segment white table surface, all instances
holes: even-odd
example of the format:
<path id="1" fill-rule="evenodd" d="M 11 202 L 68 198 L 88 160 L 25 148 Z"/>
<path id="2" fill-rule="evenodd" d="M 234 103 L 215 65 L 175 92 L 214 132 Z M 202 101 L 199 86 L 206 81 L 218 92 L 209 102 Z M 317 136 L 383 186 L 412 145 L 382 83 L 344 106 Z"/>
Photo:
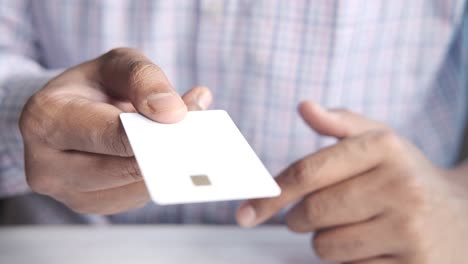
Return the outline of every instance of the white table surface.
<path id="1" fill-rule="evenodd" d="M 84 263 L 88 264 L 101 263 L 133 263 L 137 264 L 144 263 L 256 263 L 281 264 L 285 263 L 312 264 L 320 264 L 310 248 L 310 235 L 299 235 L 291 233 L 283 227 L 264 227 L 246 230 L 235 227 L 211 226 L 173 226 L 158 225 L 154 226 L 123 226 L 101 227 L 60 226 L 52 227 L 28 227 L 0 228 L 0 263 L 33 263 L 37 264 L 44 263 L 52 264 L 59 263 Z"/>

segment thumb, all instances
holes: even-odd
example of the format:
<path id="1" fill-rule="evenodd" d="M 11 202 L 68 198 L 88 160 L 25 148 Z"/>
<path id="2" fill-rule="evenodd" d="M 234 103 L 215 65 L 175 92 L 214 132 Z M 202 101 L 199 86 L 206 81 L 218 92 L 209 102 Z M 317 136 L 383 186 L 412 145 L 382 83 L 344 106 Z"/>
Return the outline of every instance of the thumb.
<path id="1" fill-rule="evenodd" d="M 314 130 L 320 134 L 323 135 L 335 137 L 339 139 L 350 137 L 360 134 L 370 130 L 384 129 L 387 127 L 383 124 L 366 118 L 362 116 L 343 109 L 325 109 L 318 105 L 310 101 L 306 101 L 299 104 L 298 111 L 305 122 Z"/>
<path id="2" fill-rule="evenodd" d="M 172 123 L 177 122 L 184 118 L 187 111 L 187 108 L 184 102 L 174 89 L 161 69 L 142 54 L 136 50 L 127 48 L 119 48 L 110 51 L 97 59 L 99 63 L 99 72 L 98 76 L 100 84 L 107 94 L 122 100 L 129 100 L 138 112 L 155 121 L 163 123 Z"/>

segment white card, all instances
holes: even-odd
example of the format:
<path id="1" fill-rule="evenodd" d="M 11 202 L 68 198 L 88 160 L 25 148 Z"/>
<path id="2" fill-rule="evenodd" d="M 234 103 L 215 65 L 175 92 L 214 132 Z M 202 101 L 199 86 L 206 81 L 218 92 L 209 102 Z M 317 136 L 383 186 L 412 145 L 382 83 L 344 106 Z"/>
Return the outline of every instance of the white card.
<path id="1" fill-rule="evenodd" d="M 190 111 L 183 121 L 173 124 L 162 124 L 135 113 L 122 113 L 120 117 L 149 192 L 153 200 L 161 205 L 215 201 L 246 199 L 278 196 L 281 190 L 265 167 L 252 149 L 227 113 L 222 110 Z"/>

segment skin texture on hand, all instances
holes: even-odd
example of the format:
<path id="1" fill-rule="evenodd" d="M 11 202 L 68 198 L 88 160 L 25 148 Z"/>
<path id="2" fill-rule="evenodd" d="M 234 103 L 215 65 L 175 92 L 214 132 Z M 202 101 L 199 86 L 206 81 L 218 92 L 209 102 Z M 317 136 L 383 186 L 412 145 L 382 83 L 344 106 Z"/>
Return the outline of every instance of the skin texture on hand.
<path id="1" fill-rule="evenodd" d="M 383 124 L 368 120 L 356 114 L 341 110 L 325 110 L 309 101 L 300 105 L 299 110 L 304 120 L 312 129 L 321 134 L 338 138 L 338 143 L 305 157 L 293 164 L 280 174 L 276 179 L 282 190 L 280 197 L 251 200 L 241 205 L 237 213 L 237 220 L 241 226 L 250 227 L 260 224 L 288 205 L 294 205 L 287 215 L 286 219 L 288 227 L 293 231 L 302 233 L 315 232 L 312 241 L 312 246 L 323 260 L 335 263 L 370 264 L 413 264 L 466 263 L 468 259 L 468 192 L 466 177 L 468 170 L 448 171 L 436 167 L 429 162 L 418 149 L 398 136 Z"/>
<path id="2" fill-rule="evenodd" d="M 119 48 L 111 51 L 95 59 L 71 68 L 52 80 L 28 100 L 23 110 L 19 124 L 25 147 L 25 170 L 28 183 L 33 191 L 53 197 L 77 212 L 84 213 L 112 214 L 143 206 L 150 199 L 119 118 L 120 112 L 138 112 L 155 121 L 166 123 L 174 123 L 183 119 L 188 110 L 204 110 L 211 104 L 212 96 L 208 88 L 200 86 L 193 88 L 181 97 L 175 91 L 161 69 L 136 50 L 125 48 Z"/>

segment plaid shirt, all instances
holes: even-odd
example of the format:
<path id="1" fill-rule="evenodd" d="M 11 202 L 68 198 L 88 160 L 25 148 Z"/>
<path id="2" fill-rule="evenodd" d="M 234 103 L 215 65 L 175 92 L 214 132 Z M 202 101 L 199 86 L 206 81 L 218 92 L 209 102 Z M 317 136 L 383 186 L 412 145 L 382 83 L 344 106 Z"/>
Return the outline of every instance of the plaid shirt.
<path id="1" fill-rule="evenodd" d="M 269 169 L 274 175 L 291 162 L 334 141 L 317 135 L 304 125 L 295 110 L 300 100 L 311 99 L 327 107 L 343 107 L 386 123 L 417 146 L 435 163 L 442 166 L 453 166 L 460 148 L 467 111 L 467 90 L 464 85 L 465 60 L 462 51 L 465 40 L 462 28 L 465 0 L 298 0 L 292 1 L 262 0 L 162 0 L 156 1 L 98 0 L 0 0 L 0 197 L 10 197 L 4 205 L 4 217 L 15 223 L 162 223 L 233 223 L 234 202 L 161 207 L 151 204 L 142 209 L 107 217 L 75 214 L 50 198 L 29 194 L 24 175 L 22 140 L 17 128 L 18 118 L 25 101 L 49 79 L 61 70 L 99 55 L 114 47 L 127 46 L 139 48 L 165 71 L 180 93 L 197 84 L 207 85 L 213 89 L 215 99 L 214 108 L 226 109 Z"/>

